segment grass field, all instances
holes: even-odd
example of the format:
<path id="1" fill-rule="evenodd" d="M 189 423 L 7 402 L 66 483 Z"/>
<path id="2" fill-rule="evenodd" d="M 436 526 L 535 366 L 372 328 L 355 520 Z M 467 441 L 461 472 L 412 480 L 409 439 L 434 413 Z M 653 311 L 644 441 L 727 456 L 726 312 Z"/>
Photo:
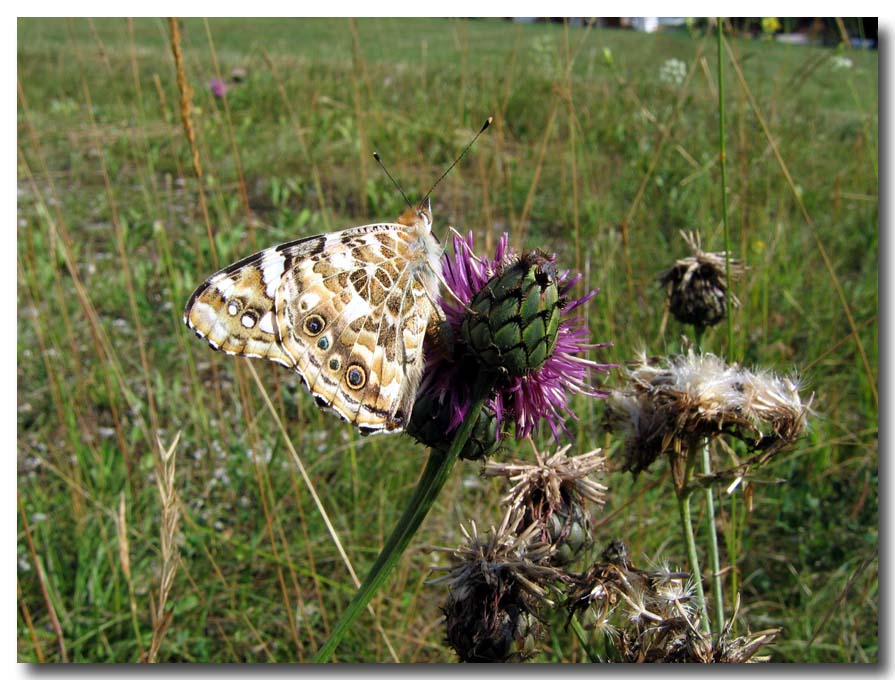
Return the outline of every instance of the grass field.
<path id="1" fill-rule="evenodd" d="M 364 438 L 317 408 L 296 377 L 271 364 L 249 362 L 212 352 L 183 326 L 180 313 L 192 290 L 217 268 L 278 242 L 399 215 L 405 202 L 370 156 L 376 150 L 412 199 L 426 191 L 490 114 L 496 122 L 432 195 L 436 232 L 471 230 L 487 252 L 505 230 L 516 247 L 548 249 L 601 291 L 586 309 L 594 341 L 614 343 L 592 357 L 621 364 L 643 349 L 654 355 L 678 350 L 687 328 L 666 317 L 656 275 L 689 252 L 677 231 L 696 228 L 708 250 L 723 250 L 718 145 L 717 56 L 714 38 L 683 31 L 656 35 L 492 20 L 184 20 L 182 39 L 198 155 L 194 161 L 183 128 L 168 23 L 161 20 L 21 20 L 18 24 L 17 424 L 18 428 L 18 659 L 31 662 L 130 662 L 153 656 L 161 661 L 286 662 L 311 660 L 356 588 L 309 489 L 319 497 L 355 571 L 362 579 L 399 516 L 425 461 L 425 450 L 406 436 Z M 725 74 L 729 214 L 734 251 L 750 268 L 734 290 L 742 304 L 734 316 L 734 355 L 746 364 L 802 373 L 817 414 L 797 448 L 760 471 L 751 513 L 739 493 L 720 496 L 717 519 L 728 604 L 741 592 L 740 629 L 782 628 L 771 659 L 792 662 L 875 662 L 878 657 L 877 257 L 878 251 L 877 54 L 731 38 Z M 461 543 L 460 522 L 496 523 L 502 486 L 479 476 L 479 464 L 461 463 L 390 580 L 336 652 L 338 662 L 452 662 L 441 621 L 445 589 L 427 582 L 445 557 L 426 548 Z M 598 517 L 596 555 L 611 539 L 623 539 L 634 556 L 686 564 L 664 462 L 635 480 L 619 471 L 607 473 L 608 504 Z M 578 400 L 574 452 L 620 448 L 601 428 L 602 402 Z M 586 662 L 580 643 L 558 622 L 537 661 Z M 176 533 L 157 482 L 165 477 L 159 452 L 175 443 L 173 488 L 181 503 Z M 208 83 L 238 67 L 248 75 L 217 99 Z M 728 351 L 724 324 L 707 333 L 703 346 L 721 355 Z M 688 69 L 684 82 L 659 77 L 668 59 L 682 60 Z M 528 444 L 509 442 L 505 454 L 530 455 Z M 305 463 L 310 488 L 295 465 L 290 445 Z"/>

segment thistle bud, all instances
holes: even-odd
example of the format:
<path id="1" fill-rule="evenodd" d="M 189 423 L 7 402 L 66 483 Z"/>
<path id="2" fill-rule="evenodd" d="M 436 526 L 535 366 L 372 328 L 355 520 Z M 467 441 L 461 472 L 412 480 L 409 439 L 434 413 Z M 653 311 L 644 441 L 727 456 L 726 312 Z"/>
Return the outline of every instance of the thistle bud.
<path id="1" fill-rule="evenodd" d="M 500 370 L 511 376 L 523 376 L 543 366 L 553 351 L 556 344 L 561 316 L 560 299 L 555 268 L 550 260 L 539 251 L 524 255 L 501 270 L 472 299 L 462 323 L 461 332 L 464 342 L 483 367 Z"/>
<path id="2" fill-rule="evenodd" d="M 406 429 L 407 433 L 423 445 L 447 451 L 451 443 L 451 436 L 447 435 L 451 418 L 449 403 L 440 401 L 431 393 L 421 393 L 414 405 L 412 415 Z M 497 418 L 490 408 L 484 407 L 467 441 L 459 454 L 460 459 L 471 460 L 482 460 L 492 455 L 499 449 L 501 441 Z"/>
<path id="3" fill-rule="evenodd" d="M 582 552 L 593 544 L 593 538 L 591 516 L 576 498 L 564 499 L 560 506 L 546 518 L 544 525 L 549 543 L 555 547 L 557 551 L 549 558 L 549 563 L 554 566 L 560 567 L 569 565 L 581 556 Z"/>

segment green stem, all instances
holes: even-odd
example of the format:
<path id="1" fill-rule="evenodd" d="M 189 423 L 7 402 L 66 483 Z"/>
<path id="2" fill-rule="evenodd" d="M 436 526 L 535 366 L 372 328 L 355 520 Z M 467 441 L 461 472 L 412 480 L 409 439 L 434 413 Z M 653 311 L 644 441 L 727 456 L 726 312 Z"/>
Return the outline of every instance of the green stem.
<path id="1" fill-rule="evenodd" d="M 719 136 L 719 160 L 721 175 L 721 202 L 724 237 L 726 280 L 728 288 L 728 293 L 725 297 L 727 328 L 727 355 L 728 361 L 732 361 L 735 354 L 733 339 L 732 308 L 731 300 L 732 296 L 731 290 L 732 286 L 730 260 L 731 247 L 728 217 L 727 178 L 726 161 L 726 112 L 724 94 L 723 63 L 723 20 L 719 17 L 717 21 L 717 42 L 718 54 L 717 58 L 718 78 Z"/>
<path id="2" fill-rule="evenodd" d="M 479 414 L 490 390 L 490 381 L 485 375 L 480 374 L 473 392 L 473 403 L 466 418 L 457 431 L 447 453 L 431 448 L 427 463 L 408 506 L 360 588 L 336 624 L 328 640 L 320 649 L 314 659 L 314 663 L 323 663 L 328 661 L 349 628 L 390 574 L 409 544 L 448 478 L 451 470 L 478 419 Z"/>
<path id="3" fill-rule="evenodd" d="M 709 559 L 712 571 L 712 587 L 714 604 L 715 624 L 715 635 L 720 635 L 724 628 L 725 620 L 723 602 L 722 580 L 720 572 L 720 565 L 718 541 L 715 525 L 715 518 L 713 494 L 713 486 L 709 485 L 705 487 L 707 528 L 709 539 Z M 711 475 L 711 462 L 708 442 L 707 440 L 702 448 L 702 455 L 703 471 L 707 476 Z"/>
<path id="4" fill-rule="evenodd" d="M 700 568 L 692 522 L 690 503 L 692 492 L 689 483 L 691 476 L 691 466 L 688 460 L 686 481 L 682 489 L 677 491 L 678 505 L 690 567 L 693 577 L 696 590 L 696 601 L 702 613 L 700 625 L 704 633 L 710 634 L 710 624 L 702 581 L 702 574 Z"/>
<path id="5" fill-rule="evenodd" d="M 573 615 L 570 620 L 570 625 L 576 637 L 591 663 L 598 663 L 601 661 L 597 655 L 593 653 L 588 643 L 587 634 L 575 615 Z"/>
<path id="6" fill-rule="evenodd" d="M 732 314 L 731 246 L 728 212 L 726 154 L 726 114 L 723 71 L 723 18 L 717 17 L 717 53 L 719 125 L 719 160 L 721 175 L 721 205 L 724 240 L 726 279 L 729 293 L 725 296 L 727 341 L 727 358 L 730 363 L 735 355 Z M 709 484 L 705 489 L 707 530 L 709 540 L 708 555 L 711 566 L 716 635 L 720 635 L 724 628 L 724 616 L 722 581 L 720 570 L 720 561 L 715 519 L 713 489 Z M 702 446 L 702 467 L 704 475 L 711 476 L 711 463 L 708 441 Z"/>

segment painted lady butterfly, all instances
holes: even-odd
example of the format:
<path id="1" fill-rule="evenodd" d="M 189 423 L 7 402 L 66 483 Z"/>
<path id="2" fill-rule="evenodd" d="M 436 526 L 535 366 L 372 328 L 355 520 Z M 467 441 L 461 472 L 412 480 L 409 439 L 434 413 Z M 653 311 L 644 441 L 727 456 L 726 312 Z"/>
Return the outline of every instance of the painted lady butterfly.
<path id="1" fill-rule="evenodd" d="M 431 192 L 493 121 L 490 116 L 469 144 L 433 186 L 419 205 L 408 209 L 393 223 L 377 223 L 298 240 L 263 250 L 214 274 L 193 293 L 184 310 L 183 321 L 213 348 L 234 355 L 269 359 L 296 371 L 321 408 L 331 409 L 365 434 L 401 432 L 409 419 L 424 366 L 424 339 L 445 317 L 437 303 L 442 275 L 441 261 L 442 247 L 432 233 Z"/>
<path id="2" fill-rule="evenodd" d="M 290 242 L 263 250 L 214 274 L 193 293 L 184 311 L 184 322 L 213 348 L 234 355 L 269 359 L 296 371 L 320 407 L 331 409 L 365 434 L 401 431 L 410 415 L 424 365 L 423 341 L 431 321 L 437 323 L 443 316 L 438 305 L 442 247 L 432 233 L 432 214 L 428 199 L 422 206 L 410 208 L 393 223 L 372 224 Z"/>

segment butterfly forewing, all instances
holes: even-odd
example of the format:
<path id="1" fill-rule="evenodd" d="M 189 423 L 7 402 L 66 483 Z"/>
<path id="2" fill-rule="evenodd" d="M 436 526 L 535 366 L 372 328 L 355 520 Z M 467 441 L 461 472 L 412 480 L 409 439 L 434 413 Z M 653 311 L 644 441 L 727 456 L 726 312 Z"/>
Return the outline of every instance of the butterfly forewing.
<path id="1" fill-rule="evenodd" d="M 284 244 L 264 250 L 233 264 L 211 276 L 193 293 L 184 310 L 183 321 L 215 349 L 234 355 L 269 359 L 291 368 L 296 362 L 283 349 L 277 332 L 274 299 L 284 273 L 295 261 L 322 250 L 325 238 L 317 236 Z"/>

